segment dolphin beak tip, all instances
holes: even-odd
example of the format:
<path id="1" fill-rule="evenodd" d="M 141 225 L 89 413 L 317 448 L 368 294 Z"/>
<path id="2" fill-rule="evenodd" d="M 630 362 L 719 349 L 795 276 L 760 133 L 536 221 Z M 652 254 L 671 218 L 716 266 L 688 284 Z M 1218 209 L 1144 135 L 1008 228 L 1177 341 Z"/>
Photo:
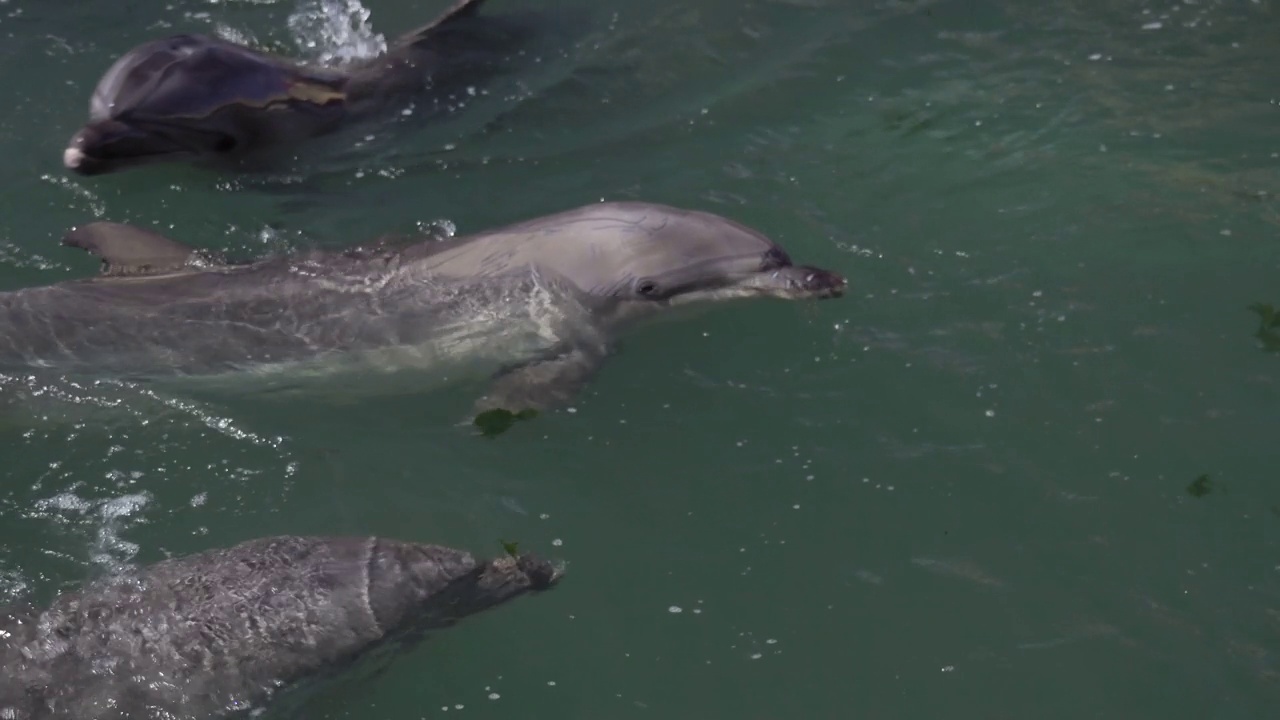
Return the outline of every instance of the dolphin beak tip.
<path id="1" fill-rule="evenodd" d="M 848 287 L 848 279 L 839 273 L 815 268 L 809 268 L 810 272 L 805 278 L 804 283 L 820 299 L 838 298 L 844 295 Z"/>
<path id="2" fill-rule="evenodd" d="M 842 297 L 848 288 L 849 282 L 847 278 L 837 274 L 837 281 L 833 287 L 833 297 Z"/>
<path id="3" fill-rule="evenodd" d="M 65 149 L 63 155 L 63 163 L 65 168 L 80 175 L 92 175 L 97 174 L 100 170 L 96 166 L 92 158 L 79 147 L 73 144 Z"/>
<path id="4" fill-rule="evenodd" d="M 63 163 L 66 168 L 72 170 L 78 170 L 83 164 L 85 157 L 85 153 L 77 147 L 69 146 L 64 150 L 63 157 Z"/>

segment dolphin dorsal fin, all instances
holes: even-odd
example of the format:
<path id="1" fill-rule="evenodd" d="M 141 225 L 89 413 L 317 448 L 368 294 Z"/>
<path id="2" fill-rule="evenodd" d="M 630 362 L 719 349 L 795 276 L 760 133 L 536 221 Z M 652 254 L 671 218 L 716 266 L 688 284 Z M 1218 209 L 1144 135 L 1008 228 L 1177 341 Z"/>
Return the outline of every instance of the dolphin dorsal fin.
<path id="1" fill-rule="evenodd" d="M 427 39 L 436 31 L 455 21 L 475 15 L 485 0 L 459 0 L 430 23 L 404 34 L 391 44 L 392 48 L 401 47 L 414 44 Z"/>
<path id="2" fill-rule="evenodd" d="M 102 259 L 102 274 L 112 276 L 162 273 L 181 269 L 200 256 L 198 251 L 149 229 L 131 225 L 104 221 L 91 223 L 71 230 L 62 238 L 62 245 L 80 248 Z"/>

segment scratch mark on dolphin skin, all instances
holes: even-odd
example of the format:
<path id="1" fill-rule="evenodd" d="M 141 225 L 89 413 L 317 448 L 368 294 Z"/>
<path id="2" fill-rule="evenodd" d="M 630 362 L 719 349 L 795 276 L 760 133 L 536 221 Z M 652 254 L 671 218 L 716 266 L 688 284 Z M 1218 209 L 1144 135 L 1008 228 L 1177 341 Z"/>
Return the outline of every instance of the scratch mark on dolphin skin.
<path id="1" fill-rule="evenodd" d="M 377 558 L 378 537 L 370 537 L 367 541 L 365 550 L 366 556 L 363 565 L 363 577 L 360 589 L 360 596 L 364 607 L 376 632 L 380 635 L 385 634 L 385 630 L 381 625 L 373 608 L 370 592 L 372 580 L 374 576 L 374 564 Z"/>

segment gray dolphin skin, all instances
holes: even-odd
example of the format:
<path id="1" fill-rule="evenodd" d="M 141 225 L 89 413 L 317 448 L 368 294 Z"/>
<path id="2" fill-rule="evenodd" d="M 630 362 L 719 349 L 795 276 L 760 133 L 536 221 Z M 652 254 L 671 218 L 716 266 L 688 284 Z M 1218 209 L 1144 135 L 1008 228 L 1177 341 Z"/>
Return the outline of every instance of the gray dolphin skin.
<path id="1" fill-rule="evenodd" d="M 150 230 L 101 221 L 72 230 L 62 241 L 101 257 L 103 272 L 96 277 L 0 293 L 0 370 L 17 371 L 48 367 L 67 374 L 136 379 L 234 374 L 237 384 L 253 376 L 332 376 L 347 370 L 363 376 L 402 370 L 490 366 L 494 381 L 475 409 L 538 410 L 565 404 L 585 385 L 611 350 L 619 330 L 678 306 L 757 297 L 792 299 L 829 298 L 843 295 L 847 280 L 833 271 L 793 263 L 787 252 L 763 234 L 716 214 L 645 203 L 598 203 L 472 235 L 448 239 L 400 238 L 339 251 L 312 250 L 236 265 L 221 263 Z"/>
<path id="2" fill-rule="evenodd" d="M 388 642 L 452 624 L 464 617 L 526 594 L 551 588 L 561 579 L 562 571 L 530 554 L 482 561 L 461 550 L 380 538 L 280 536 L 253 540 L 231 547 L 160 562 L 130 574 L 101 579 L 59 597 L 45 610 L 23 607 L 0 610 L 0 718 L 7 720 L 205 719 L 261 707 L 282 689 L 341 666 Z"/>
<path id="3" fill-rule="evenodd" d="M 370 116 L 414 94 L 429 93 L 436 110 L 451 111 L 460 107 L 468 92 L 498 72 L 504 55 L 514 55 L 532 32 L 526 24 L 499 21 L 476 13 L 485 0 L 461 0 L 432 22 L 391 42 L 385 54 L 341 68 L 310 66 L 218 38 L 193 34 L 179 35 L 139 45 L 118 59 L 100 80 L 92 95 L 89 120 L 71 139 L 63 154 L 64 166 L 81 175 L 95 175 L 158 162 L 211 162 L 226 167 L 256 154 L 335 131 L 349 121 Z"/>

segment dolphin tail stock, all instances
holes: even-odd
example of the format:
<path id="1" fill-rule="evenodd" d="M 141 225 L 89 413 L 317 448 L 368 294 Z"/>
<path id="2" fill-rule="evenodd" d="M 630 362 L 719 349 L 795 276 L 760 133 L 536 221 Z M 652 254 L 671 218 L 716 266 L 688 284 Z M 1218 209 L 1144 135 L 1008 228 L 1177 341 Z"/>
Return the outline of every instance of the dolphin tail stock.
<path id="1" fill-rule="evenodd" d="M 204 253 L 147 228 L 120 223 L 101 221 L 74 228 L 67 232 L 61 241 L 63 245 L 82 249 L 102 260 L 102 275 L 111 276 L 155 274 L 180 270 L 197 261 L 212 261 Z"/>
<path id="2" fill-rule="evenodd" d="M 439 17 L 390 41 L 386 52 L 348 68 L 344 92 L 353 113 L 362 114 L 385 107 L 389 101 L 430 90 L 431 110 L 419 111 L 425 116 L 447 115 L 469 104 L 473 95 L 489 93 L 481 90 L 496 80 L 528 66 L 533 55 L 562 51 L 581 30 L 579 22 L 566 22 L 559 10 L 537 7 L 492 14 L 479 12 L 485 0 L 458 0 Z"/>
<path id="3" fill-rule="evenodd" d="M 453 5 L 432 21 L 402 35 L 391 44 L 390 51 L 403 47 L 430 40 L 437 32 L 462 19 L 475 16 L 486 0 L 458 0 Z"/>
<path id="4" fill-rule="evenodd" d="M 501 17 L 485 16 L 490 21 L 483 24 L 504 29 L 515 37 L 523 35 L 519 30 L 530 31 L 526 26 L 541 19 L 543 25 L 560 26 L 553 28 L 541 27 L 538 31 L 559 30 L 562 36 L 566 30 L 572 33 L 584 32 L 590 15 L 579 11 L 538 7 L 534 9 L 503 10 Z M 476 17 L 487 0 L 459 0 L 430 22 L 400 35 L 389 44 L 388 54 L 407 47 L 434 42 L 447 32 L 462 28 L 465 21 Z"/>
<path id="5" fill-rule="evenodd" d="M 389 43 L 385 53 L 349 68 L 345 89 L 346 97 L 359 114 L 366 108 L 378 107 L 388 99 L 406 92 L 417 92 L 425 88 L 428 77 L 434 77 L 434 85 L 450 85 L 443 79 L 451 74 L 442 71 L 446 65 L 456 69 L 477 63 L 476 52 L 482 55 L 509 44 L 509 39 L 500 31 L 495 39 L 491 29 L 467 22 L 474 19 L 485 0 L 459 0 L 431 22 L 401 35 Z M 482 65 L 491 64 L 491 60 L 478 62 Z"/>

